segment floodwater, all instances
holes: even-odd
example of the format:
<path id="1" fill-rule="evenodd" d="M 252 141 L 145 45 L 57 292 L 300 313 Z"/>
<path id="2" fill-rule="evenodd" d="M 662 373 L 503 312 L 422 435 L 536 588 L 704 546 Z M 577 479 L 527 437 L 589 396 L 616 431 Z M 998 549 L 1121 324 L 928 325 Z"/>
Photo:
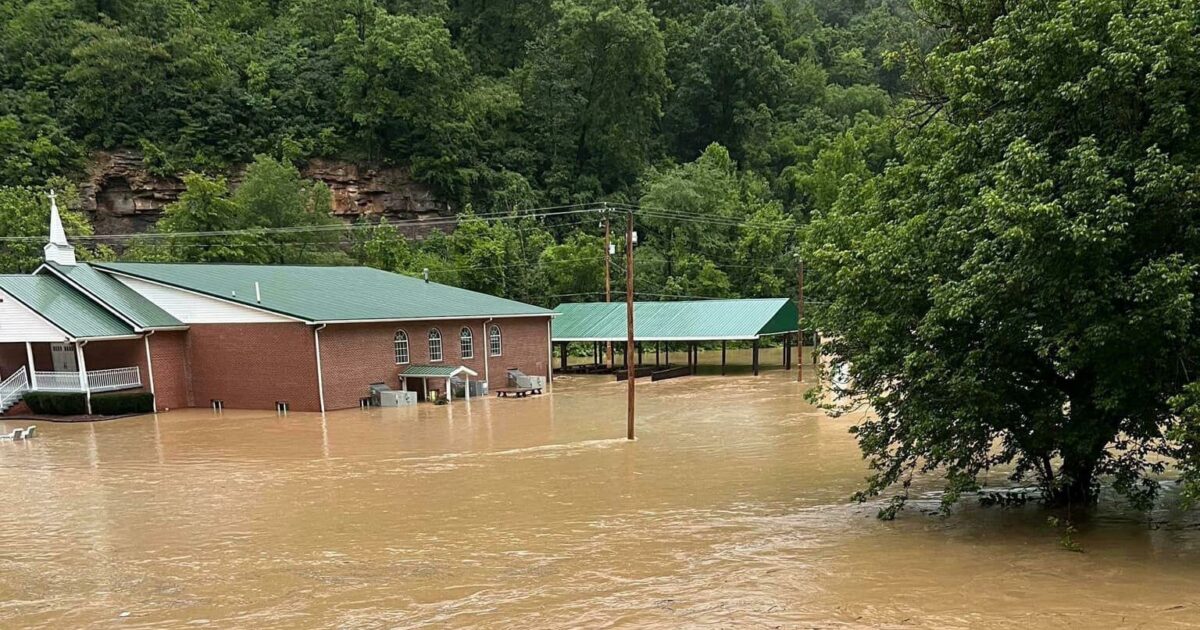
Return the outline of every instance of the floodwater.
<path id="1" fill-rule="evenodd" d="M 873 518 L 878 506 L 849 503 L 866 470 L 847 430 L 853 419 L 829 419 L 804 401 L 793 374 L 778 370 L 778 352 L 764 352 L 763 376 L 705 376 L 639 384 L 638 440 L 625 442 L 625 386 L 596 376 L 563 376 L 551 395 L 527 399 L 457 401 L 452 405 L 275 417 L 274 413 L 192 410 L 85 425 L 40 424 L 41 436 L 30 443 L 0 443 L 0 627 L 439 628 L 589 628 L 634 627 L 825 628 L 1200 627 L 1200 535 L 1194 519 L 1165 508 L 1146 520 L 1109 501 L 1075 536 L 1084 553 L 1067 551 L 1037 508 L 983 508 L 968 500 L 948 518 L 928 514 L 934 498 L 919 499 L 893 523 Z M 937 479 L 918 479 L 916 495 L 936 490 Z"/>

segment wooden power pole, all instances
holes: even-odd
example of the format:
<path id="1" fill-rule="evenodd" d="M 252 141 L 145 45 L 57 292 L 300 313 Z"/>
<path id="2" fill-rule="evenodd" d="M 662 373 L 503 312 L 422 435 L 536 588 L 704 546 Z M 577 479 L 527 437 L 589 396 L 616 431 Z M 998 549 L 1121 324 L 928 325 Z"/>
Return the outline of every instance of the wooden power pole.
<path id="1" fill-rule="evenodd" d="M 802 382 L 803 378 L 803 326 L 804 304 L 804 272 L 805 268 L 803 259 L 799 259 L 797 276 L 798 298 L 797 306 L 798 308 L 798 316 L 797 369 L 797 382 Z"/>
<path id="2" fill-rule="evenodd" d="M 606 303 L 611 303 L 611 270 L 610 272 L 612 245 L 611 247 L 610 224 L 607 208 L 607 204 L 605 204 L 604 211 L 604 224 L 605 240 L 604 249 L 605 273 L 605 299 Z M 606 351 L 607 363 L 610 370 L 614 368 L 614 363 L 613 344 L 611 340 L 606 342 Z"/>
<path id="3" fill-rule="evenodd" d="M 627 211 L 626 250 L 626 289 L 627 337 L 626 354 L 634 347 L 634 293 L 633 226 L 633 211 Z M 636 367 L 631 361 L 627 368 L 627 439 L 631 440 L 635 439 L 635 397 Z"/>

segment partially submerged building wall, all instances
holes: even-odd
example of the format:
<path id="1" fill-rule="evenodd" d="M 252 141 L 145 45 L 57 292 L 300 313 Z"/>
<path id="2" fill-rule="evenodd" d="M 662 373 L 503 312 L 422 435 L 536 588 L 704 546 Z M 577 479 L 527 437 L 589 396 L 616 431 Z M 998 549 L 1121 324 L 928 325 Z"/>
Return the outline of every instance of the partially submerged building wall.
<path id="1" fill-rule="evenodd" d="M 277 401 L 286 401 L 291 409 L 297 411 L 320 411 L 312 329 L 303 323 L 288 323 L 254 324 L 193 324 L 187 334 L 187 354 L 189 358 L 192 387 L 191 405 L 206 408 L 214 398 L 223 401 L 226 408 L 272 409 Z"/>
<path id="2" fill-rule="evenodd" d="M 490 372 L 490 388 L 501 387 L 506 384 L 505 368 L 516 367 L 531 375 L 548 375 L 549 347 L 547 317 L 522 317 L 518 318 L 498 318 L 493 321 L 501 330 L 501 351 L 499 356 L 484 356 L 489 352 L 488 333 L 483 323 L 487 318 L 331 325 L 321 331 L 322 363 L 325 388 L 326 408 L 330 410 L 357 406 L 371 383 L 382 382 L 393 388 L 400 388 L 399 373 L 409 365 L 428 365 L 465 366 L 477 372 L 480 379 Z M 395 336 L 399 330 L 408 335 L 409 364 L 397 364 L 395 350 Z M 441 362 L 432 362 L 429 353 L 429 331 L 434 328 L 440 331 L 443 357 Z M 464 327 L 472 330 L 473 356 L 465 359 L 461 353 L 460 333 Z"/>

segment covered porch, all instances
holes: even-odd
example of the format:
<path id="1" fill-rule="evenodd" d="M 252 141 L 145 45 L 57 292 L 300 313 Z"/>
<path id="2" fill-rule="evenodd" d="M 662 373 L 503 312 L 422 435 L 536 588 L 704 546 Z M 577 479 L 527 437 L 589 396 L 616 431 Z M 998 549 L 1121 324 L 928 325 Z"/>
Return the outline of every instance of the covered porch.
<path id="1" fill-rule="evenodd" d="M 89 396 L 98 393 L 141 389 L 150 383 L 148 346 L 144 337 L 139 335 L 135 337 L 112 339 L 96 339 L 72 342 L 18 342 L 0 343 L 0 381 L 3 399 L 0 406 L 10 405 L 18 400 L 28 391 L 84 393 Z"/>
<path id="2" fill-rule="evenodd" d="M 465 399 L 470 400 L 470 377 L 478 377 L 478 373 L 464 366 L 424 365 L 410 365 L 400 373 L 401 389 L 407 391 L 409 379 L 417 379 L 421 380 L 420 400 L 430 400 L 429 378 L 443 380 L 445 396 L 448 402 L 453 402 L 453 395 L 452 382 L 455 378 L 462 377 L 465 384 Z"/>

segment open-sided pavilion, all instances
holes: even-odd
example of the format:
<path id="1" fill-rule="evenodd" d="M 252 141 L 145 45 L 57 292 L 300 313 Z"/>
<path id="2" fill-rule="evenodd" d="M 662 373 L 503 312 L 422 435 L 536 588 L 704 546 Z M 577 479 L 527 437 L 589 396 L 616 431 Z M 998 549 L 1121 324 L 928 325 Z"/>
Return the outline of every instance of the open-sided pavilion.
<path id="1" fill-rule="evenodd" d="M 696 366 L 698 343 L 721 341 L 723 374 L 726 366 L 726 341 L 752 341 L 754 375 L 759 373 L 759 345 L 762 338 L 782 335 L 784 339 L 784 367 L 791 368 L 791 346 L 798 329 L 798 310 L 794 302 L 787 298 L 763 299 L 724 299 L 680 301 L 634 302 L 634 339 L 638 356 L 637 364 L 641 364 L 643 344 L 652 343 L 657 357 L 662 343 L 683 343 L 687 345 L 688 366 L 693 372 Z M 566 370 L 569 343 L 592 343 L 594 363 L 601 365 L 602 345 L 611 342 L 621 344 L 627 343 L 627 319 L 626 304 L 622 302 L 562 303 L 553 310 L 561 314 L 552 321 L 552 341 L 561 348 L 560 367 Z M 630 350 L 625 348 L 623 363 L 628 368 Z M 670 364 L 669 347 L 666 362 Z"/>

